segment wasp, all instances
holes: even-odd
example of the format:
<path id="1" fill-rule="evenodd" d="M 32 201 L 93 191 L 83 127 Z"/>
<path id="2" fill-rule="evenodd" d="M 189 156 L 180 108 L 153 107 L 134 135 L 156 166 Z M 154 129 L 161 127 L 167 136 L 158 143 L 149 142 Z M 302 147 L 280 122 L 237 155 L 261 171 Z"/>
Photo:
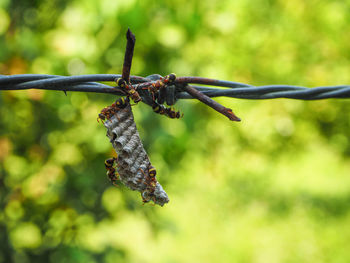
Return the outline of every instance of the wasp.
<path id="1" fill-rule="evenodd" d="M 165 107 L 165 106 L 154 101 L 153 104 L 152 108 L 154 112 L 161 114 L 173 119 L 177 118 L 178 119 L 184 116 L 180 113 L 180 111 L 176 111 L 174 110 L 170 107 Z"/>
<path id="2" fill-rule="evenodd" d="M 105 121 L 106 119 L 108 120 L 118 111 L 125 108 L 129 103 L 129 99 L 127 96 L 126 98 L 122 97 L 118 99 L 110 106 L 103 108 L 98 116 L 97 120 L 99 123 L 99 119 L 101 119 L 101 121 Z"/>
<path id="3" fill-rule="evenodd" d="M 154 191 L 157 183 L 156 176 L 156 171 L 155 167 L 150 164 L 148 168 L 148 176 L 146 178 L 147 187 L 149 191 L 149 192 L 153 194 Z"/>
<path id="4" fill-rule="evenodd" d="M 106 120 L 106 119 L 109 120 L 112 116 L 114 113 L 114 109 L 110 106 L 103 108 L 99 114 L 97 120 L 98 123 L 100 119 L 102 122 Z"/>
<path id="5" fill-rule="evenodd" d="M 156 170 L 154 166 L 150 165 L 148 169 L 149 175 L 149 176 L 154 177 L 156 176 Z"/>
<path id="6" fill-rule="evenodd" d="M 112 107 L 115 107 L 119 109 L 123 109 L 128 105 L 130 101 L 128 97 L 124 98 L 126 97 L 121 97 L 112 104 Z"/>
<path id="7" fill-rule="evenodd" d="M 119 179 L 119 176 L 115 169 L 114 164 L 117 164 L 117 158 L 113 157 L 106 160 L 105 161 L 105 167 L 107 171 L 107 175 L 110 181 L 115 185 L 117 180 Z"/>
<path id="8" fill-rule="evenodd" d="M 148 170 L 148 174 L 144 174 L 146 173 L 140 168 L 139 168 L 142 173 L 144 176 L 146 180 L 146 184 L 150 186 L 155 187 L 156 183 L 157 183 L 156 178 L 156 171 L 155 167 L 150 164 L 147 170 Z"/>
<path id="9" fill-rule="evenodd" d="M 176 74 L 174 73 L 170 73 L 172 74 L 167 75 L 163 78 L 161 78 L 154 83 L 152 83 L 152 86 L 155 91 L 156 91 L 164 87 L 173 83 L 176 79 Z"/>
<path id="10" fill-rule="evenodd" d="M 175 72 L 170 74 L 164 77 L 160 77 L 156 82 L 150 83 L 149 84 L 147 87 L 141 89 L 147 89 L 152 95 L 154 101 L 156 96 L 157 98 L 158 91 L 163 89 L 167 87 L 166 86 L 175 82 L 176 76 Z"/>
<path id="11" fill-rule="evenodd" d="M 177 118 L 178 119 L 182 117 L 184 115 L 177 111 L 176 111 L 170 107 L 166 107 L 162 104 L 156 101 L 155 96 L 156 98 L 159 91 L 161 93 L 163 89 L 175 82 L 176 78 L 176 77 L 175 73 L 171 73 L 163 78 L 161 78 L 154 83 L 153 83 L 148 87 L 147 88 L 152 95 L 153 99 L 153 103 L 152 107 L 153 111 L 162 115 L 166 115 L 168 117 L 173 119 Z"/>
<path id="12" fill-rule="evenodd" d="M 176 111 L 173 109 L 169 107 L 170 108 L 166 108 L 166 116 L 168 116 L 168 117 L 173 119 L 175 118 L 179 119 L 179 118 L 183 117 L 183 113 L 179 112 L 181 111 Z"/>
<path id="13" fill-rule="evenodd" d="M 123 78 L 119 78 L 115 80 L 117 84 L 117 86 L 121 88 L 123 91 L 127 93 L 127 96 L 130 96 L 136 104 L 142 100 L 139 94 L 136 90 L 131 84 L 127 84 L 127 83 Z"/>
<path id="14" fill-rule="evenodd" d="M 162 88 L 166 87 L 168 85 L 173 84 L 171 83 L 175 82 L 176 77 L 175 73 L 170 73 L 172 74 L 167 75 L 163 78 L 161 78 L 154 83 L 152 83 L 152 87 L 157 91 Z"/>
<path id="15" fill-rule="evenodd" d="M 167 84 L 173 84 L 171 83 L 175 82 L 176 78 L 176 74 L 174 73 L 172 73 L 164 77 L 164 83 Z"/>
<path id="16" fill-rule="evenodd" d="M 146 175 L 145 173 L 140 167 L 140 169 L 144 176 L 145 176 L 146 188 L 142 194 L 141 193 L 143 203 L 146 203 L 152 200 L 155 202 L 155 198 L 154 193 L 157 183 L 156 176 L 156 171 L 155 167 L 150 164 L 148 168 L 148 172 Z"/>

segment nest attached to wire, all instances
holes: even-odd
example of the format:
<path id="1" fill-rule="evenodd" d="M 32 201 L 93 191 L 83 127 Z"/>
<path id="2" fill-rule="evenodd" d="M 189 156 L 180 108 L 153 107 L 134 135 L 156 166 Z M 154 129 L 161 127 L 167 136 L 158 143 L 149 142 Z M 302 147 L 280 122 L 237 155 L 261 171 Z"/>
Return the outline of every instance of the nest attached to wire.
<path id="1" fill-rule="evenodd" d="M 130 103 L 126 107 L 117 111 L 113 116 L 104 122 L 104 125 L 107 129 L 107 136 L 112 144 L 118 156 L 117 159 L 117 172 L 122 183 L 127 187 L 132 190 L 140 192 L 144 203 L 151 201 L 161 206 L 169 202 L 169 199 L 167 194 L 159 183 L 155 178 L 152 178 L 154 184 L 150 185 L 149 167 L 151 167 L 151 163 L 140 139 L 134 119 Z"/>

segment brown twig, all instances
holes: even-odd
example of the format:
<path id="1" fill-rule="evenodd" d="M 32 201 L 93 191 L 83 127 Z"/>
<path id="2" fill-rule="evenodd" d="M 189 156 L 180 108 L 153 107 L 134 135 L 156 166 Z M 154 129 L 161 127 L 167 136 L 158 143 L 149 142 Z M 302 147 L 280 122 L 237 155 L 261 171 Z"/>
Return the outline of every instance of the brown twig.
<path id="1" fill-rule="evenodd" d="M 127 42 L 124 59 L 123 70 L 122 75 L 122 77 L 129 85 L 130 81 L 131 80 L 129 80 L 132 62 L 133 55 L 135 43 L 136 39 L 134 34 L 133 34 L 129 28 L 126 34 Z"/>
<path id="2" fill-rule="evenodd" d="M 229 118 L 230 120 L 235 121 L 241 121 L 241 119 L 235 115 L 231 109 L 225 107 L 219 103 L 213 100 L 209 97 L 197 90 L 189 85 L 185 85 L 183 88 L 183 90 L 184 90 L 192 96 L 196 98 L 207 105 L 211 107 L 215 110 L 219 112 Z"/>

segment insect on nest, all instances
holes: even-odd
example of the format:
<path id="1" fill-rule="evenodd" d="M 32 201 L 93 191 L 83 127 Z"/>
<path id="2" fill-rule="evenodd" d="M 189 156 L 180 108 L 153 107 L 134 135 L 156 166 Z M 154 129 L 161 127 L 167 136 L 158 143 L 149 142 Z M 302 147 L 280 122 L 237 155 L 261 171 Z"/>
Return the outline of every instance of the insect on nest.
<path id="1" fill-rule="evenodd" d="M 114 185 L 119 179 L 129 189 L 141 192 L 142 201 L 145 203 L 152 201 L 156 204 L 163 206 L 164 204 L 169 202 L 169 198 L 157 180 L 156 175 L 156 169 L 152 165 L 140 139 L 140 137 L 135 124 L 131 106 L 128 98 L 119 98 L 116 102 L 102 110 L 99 116 L 107 130 L 107 136 L 112 144 L 117 154 L 117 158 L 107 159 L 105 163 L 108 177 Z"/>

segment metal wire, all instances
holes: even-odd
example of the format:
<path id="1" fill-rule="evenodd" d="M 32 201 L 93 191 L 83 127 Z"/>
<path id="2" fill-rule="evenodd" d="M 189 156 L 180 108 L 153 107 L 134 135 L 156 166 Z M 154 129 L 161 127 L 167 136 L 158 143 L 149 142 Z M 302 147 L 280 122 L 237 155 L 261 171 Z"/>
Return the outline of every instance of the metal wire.
<path id="1" fill-rule="evenodd" d="M 350 86 L 346 85 L 337 86 L 321 87 L 309 88 L 297 86 L 281 85 L 269 85 L 267 86 L 252 86 L 241 88 L 222 89 L 212 88 L 200 86 L 193 86 L 209 97 L 218 97 L 222 96 L 229 97 L 245 99 L 269 99 L 284 98 L 304 100 L 317 100 L 331 98 L 350 98 Z M 177 98 L 182 99 L 191 99 L 192 97 L 186 93 L 182 92 L 177 94 Z"/>
<path id="2" fill-rule="evenodd" d="M 195 77 L 178 77 L 175 83 L 176 89 L 166 94 L 167 100 L 175 103 L 177 99 L 194 99 L 187 93 L 182 91 L 181 87 L 192 83 L 213 86 L 217 86 L 222 88 L 215 88 L 206 86 L 190 85 L 210 97 L 220 97 L 220 96 L 244 99 L 267 99 L 284 98 L 304 100 L 315 100 L 331 98 L 350 98 L 350 86 L 346 85 L 323 87 L 308 88 L 299 86 L 283 85 L 278 85 L 256 86 L 235 82 Z M 24 74 L 20 75 L 0 75 L 0 90 L 46 89 L 47 90 L 74 91 L 84 92 L 107 93 L 118 95 L 123 95 L 124 93 L 115 87 L 97 82 L 110 82 L 122 76 L 117 74 L 99 74 L 72 76 L 65 76 L 34 74 Z M 137 87 L 137 84 L 154 81 L 161 76 L 156 74 L 144 78 L 137 76 L 130 76 L 131 83 Z M 145 91 L 141 95 L 145 96 Z"/>

